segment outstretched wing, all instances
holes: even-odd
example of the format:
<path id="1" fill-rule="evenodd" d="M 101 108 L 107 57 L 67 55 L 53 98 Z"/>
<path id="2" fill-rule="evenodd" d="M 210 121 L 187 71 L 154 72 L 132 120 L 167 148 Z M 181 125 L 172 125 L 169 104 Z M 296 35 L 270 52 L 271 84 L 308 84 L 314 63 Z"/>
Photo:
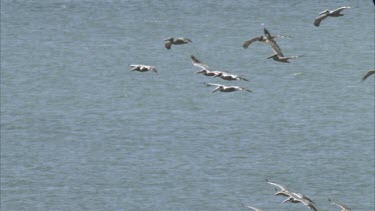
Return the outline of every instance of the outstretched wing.
<path id="1" fill-rule="evenodd" d="M 272 38 L 287 38 L 285 37 L 294 38 L 292 36 L 286 35 L 272 35 Z"/>
<path id="2" fill-rule="evenodd" d="M 266 42 L 270 45 L 275 54 L 280 55 L 278 56 L 284 57 L 284 56 L 280 48 L 276 42 L 276 41 L 271 38 L 269 39 L 270 38 L 266 38 Z"/>
<path id="3" fill-rule="evenodd" d="M 216 86 L 217 87 L 222 86 L 224 85 L 212 83 L 203 83 L 207 86 Z"/>
<path id="4" fill-rule="evenodd" d="M 241 204 L 242 206 L 253 210 L 256 211 L 264 211 L 258 208 L 247 205 Z"/>
<path id="5" fill-rule="evenodd" d="M 328 14 L 323 14 L 319 16 L 314 20 L 314 26 L 318 27 L 319 26 L 320 26 L 321 21 L 328 17 Z"/>
<path id="6" fill-rule="evenodd" d="M 347 205 L 337 202 L 331 201 L 331 199 L 328 199 L 328 200 L 330 203 L 339 207 L 344 211 L 349 211 L 352 209 L 347 206 Z"/>
<path id="7" fill-rule="evenodd" d="M 193 65 L 194 65 L 203 69 L 210 70 L 211 70 L 209 66 L 203 63 L 195 57 L 192 55 L 191 56 L 191 57 Z"/>
<path id="8" fill-rule="evenodd" d="M 336 15 L 338 14 L 343 10 L 351 7 L 345 6 L 342 7 L 338 8 L 330 12 L 331 15 Z"/>
<path id="9" fill-rule="evenodd" d="M 249 45 L 256 41 L 259 41 L 260 39 L 260 37 L 254 37 L 256 38 L 252 38 L 244 42 L 245 43 L 241 46 L 244 46 L 242 47 L 246 49 L 246 47 L 247 49 Z"/>
<path id="10" fill-rule="evenodd" d="M 266 178 L 266 182 L 272 185 L 276 186 L 282 190 L 288 191 L 288 189 L 284 186 L 270 181 L 269 182 Z"/>
<path id="11" fill-rule="evenodd" d="M 362 81 L 366 80 L 368 77 L 374 74 L 375 74 L 375 69 L 371 70 L 369 70 L 366 75 L 362 78 Z"/>

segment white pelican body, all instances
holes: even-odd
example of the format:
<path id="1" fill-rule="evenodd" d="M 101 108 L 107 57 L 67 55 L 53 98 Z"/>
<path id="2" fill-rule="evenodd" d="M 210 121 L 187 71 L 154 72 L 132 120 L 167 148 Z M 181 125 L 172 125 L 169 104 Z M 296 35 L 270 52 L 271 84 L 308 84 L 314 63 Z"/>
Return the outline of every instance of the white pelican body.
<path id="1" fill-rule="evenodd" d="M 344 15 L 340 13 L 340 12 L 345 9 L 349 8 L 351 7 L 343 6 L 345 7 L 341 7 L 336 9 L 332 11 L 331 11 L 327 9 L 319 13 L 320 17 L 319 15 L 314 21 L 314 25 L 317 27 L 320 26 L 321 21 L 328 17 L 337 17 L 342 16 Z"/>
<path id="2" fill-rule="evenodd" d="M 252 91 L 245 88 L 244 88 L 237 86 L 227 86 L 219 84 L 207 83 L 204 84 L 207 86 L 214 86 L 218 87 L 211 92 L 212 93 L 213 93 L 217 91 L 223 92 L 227 92 L 242 91 L 252 92 Z"/>
<path id="3" fill-rule="evenodd" d="M 231 74 L 224 72 L 220 72 L 213 77 L 219 77 L 223 79 L 224 80 L 241 80 L 248 81 L 248 80 L 242 77 L 232 74 Z"/>
<path id="4" fill-rule="evenodd" d="M 186 44 L 193 41 L 189 40 L 191 39 L 181 37 L 179 38 L 170 38 L 163 40 L 166 41 L 165 44 L 165 48 L 170 49 L 171 49 L 172 44 L 173 45 L 177 45 Z"/>
<path id="5" fill-rule="evenodd" d="M 134 64 L 130 65 L 131 68 L 132 66 L 131 71 L 135 71 L 142 72 L 152 71 L 156 73 L 157 73 L 157 71 L 154 66 L 149 66 L 141 64 Z"/>

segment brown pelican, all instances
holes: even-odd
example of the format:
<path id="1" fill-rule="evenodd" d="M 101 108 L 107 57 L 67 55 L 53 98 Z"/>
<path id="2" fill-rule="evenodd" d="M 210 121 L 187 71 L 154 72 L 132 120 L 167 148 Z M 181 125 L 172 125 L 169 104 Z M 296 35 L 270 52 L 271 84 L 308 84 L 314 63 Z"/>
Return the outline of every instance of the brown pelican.
<path id="1" fill-rule="evenodd" d="M 268 59 L 272 58 L 274 60 L 280 62 L 287 63 L 291 63 L 287 60 L 291 59 L 295 59 L 303 56 L 290 56 L 288 57 L 278 55 L 280 54 L 275 54 L 267 58 Z"/>
<path id="2" fill-rule="evenodd" d="M 342 211 L 350 211 L 353 210 L 346 205 L 338 202 L 331 201 L 331 199 L 328 199 L 329 202 L 334 205 L 338 206 L 341 210 Z"/>
<path id="3" fill-rule="evenodd" d="M 263 35 L 256 37 L 248 39 L 250 40 L 245 41 L 243 45 L 242 45 L 244 49 L 248 48 L 248 46 L 254 42 L 258 41 L 259 42 L 266 42 L 266 38 L 265 35 Z M 272 39 L 279 38 L 291 37 L 292 39 L 292 36 L 284 35 L 272 35 L 271 37 Z"/>
<path id="4" fill-rule="evenodd" d="M 251 209 L 255 211 L 263 211 L 263 210 L 258 208 L 247 205 L 241 204 L 241 206 Z"/>
<path id="5" fill-rule="evenodd" d="M 190 39 L 181 37 L 182 38 L 170 38 L 163 40 L 166 41 L 165 44 L 165 48 L 170 49 L 173 43 L 173 45 L 175 45 L 188 44 L 186 43 L 192 42 Z"/>
<path id="6" fill-rule="evenodd" d="M 224 72 L 220 72 L 213 77 L 219 77 L 225 80 L 241 80 L 248 81 L 247 79 L 233 74 L 231 74 Z"/>
<path id="7" fill-rule="evenodd" d="M 336 9 L 332 11 L 331 11 L 327 9 L 318 14 L 321 15 L 317 17 L 314 22 L 314 24 L 317 28 L 319 26 L 321 21 L 328 17 L 337 17 L 342 16 L 344 15 L 340 13 L 340 12 L 345 9 L 349 8 L 351 7 L 343 6 L 345 7 L 341 7 Z"/>
<path id="8" fill-rule="evenodd" d="M 154 71 L 156 73 L 158 72 L 155 68 L 154 66 L 150 66 L 139 64 L 134 64 L 130 65 L 131 68 L 132 66 L 131 71 L 137 71 L 141 72 Z"/>
<path id="9" fill-rule="evenodd" d="M 211 92 L 212 93 L 213 93 L 217 91 L 226 92 L 243 91 L 252 92 L 251 90 L 237 86 L 227 86 L 219 84 L 209 83 L 203 83 L 207 86 L 214 86 L 218 87 Z"/>
<path id="10" fill-rule="evenodd" d="M 370 69 L 362 79 L 362 81 L 366 80 L 368 77 L 374 74 L 375 74 L 375 69 L 371 69 L 371 71 Z"/>
<path id="11" fill-rule="evenodd" d="M 266 28 L 264 28 L 264 32 L 266 41 L 271 47 L 275 54 L 276 54 L 282 57 L 284 56 L 280 48 L 276 42 L 272 37 L 272 36 Z"/>

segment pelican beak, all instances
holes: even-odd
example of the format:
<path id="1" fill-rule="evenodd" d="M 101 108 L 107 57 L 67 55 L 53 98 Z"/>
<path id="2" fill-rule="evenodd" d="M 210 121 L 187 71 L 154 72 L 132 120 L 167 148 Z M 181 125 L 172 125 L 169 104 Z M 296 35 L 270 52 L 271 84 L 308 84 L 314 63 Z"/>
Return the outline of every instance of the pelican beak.
<path id="1" fill-rule="evenodd" d="M 268 59 L 273 58 L 275 56 L 273 55 L 267 58 Z"/>
<path id="2" fill-rule="evenodd" d="M 169 41 L 173 38 L 166 38 L 168 39 L 164 39 L 163 41 Z"/>

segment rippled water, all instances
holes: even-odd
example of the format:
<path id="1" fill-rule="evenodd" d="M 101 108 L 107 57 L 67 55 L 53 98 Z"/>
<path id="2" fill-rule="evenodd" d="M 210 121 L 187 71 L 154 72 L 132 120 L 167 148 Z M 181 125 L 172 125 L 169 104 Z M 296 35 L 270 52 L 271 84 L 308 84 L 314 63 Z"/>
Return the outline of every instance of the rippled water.
<path id="1" fill-rule="evenodd" d="M 327 198 L 338 200 L 357 210 L 374 210 L 374 76 L 359 82 L 367 70 L 374 67 L 374 4 L 370 1 L 260 1 L 255 0 L 225 1 L 93 1 L 89 0 L 25 1 L 1 0 L 1 210 L 244 210 L 240 203 L 249 204 L 267 210 L 308 210 L 299 204 L 280 204 L 282 197 L 273 197 L 274 188 L 266 183 L 267 179 L 286 185 L 291 189 L 306 194 L 316 202 L 318 210 L 335 210 Z M 273 33 L 290 34 L 294 38 L 279 38 L 278 43 L 286 56 L 299 55 L 305 56 L 285 64 L 265 59 L 273 53 L 268 45 L 254 42 L 247 50 L 241 47 L 243 42 L 251 37 L 261 35 L 265 26 Z M 249 82 L 229 82 L 194 74 L 199 69 L 191 64 L 190 55 L 194 55 L 214 69 L 226 70 L 248 78 Z M 344 17 L 325 19 L 319 27 L 313 27 L 313 20 L 324 8 L 333 9 L 345 5 L 353 7 L 343 11 Z M 249 88 L 255 92 L 211 93 L 213 87 L 204 87 L 204 82 L 234 84 Z M 192 43 L 166 50 L 163 45 L 163 38 L 183 36 L 192 39 Z M 160 74 L 130 72 L 128 65 L 135 63 L 155 65 Z"/>

